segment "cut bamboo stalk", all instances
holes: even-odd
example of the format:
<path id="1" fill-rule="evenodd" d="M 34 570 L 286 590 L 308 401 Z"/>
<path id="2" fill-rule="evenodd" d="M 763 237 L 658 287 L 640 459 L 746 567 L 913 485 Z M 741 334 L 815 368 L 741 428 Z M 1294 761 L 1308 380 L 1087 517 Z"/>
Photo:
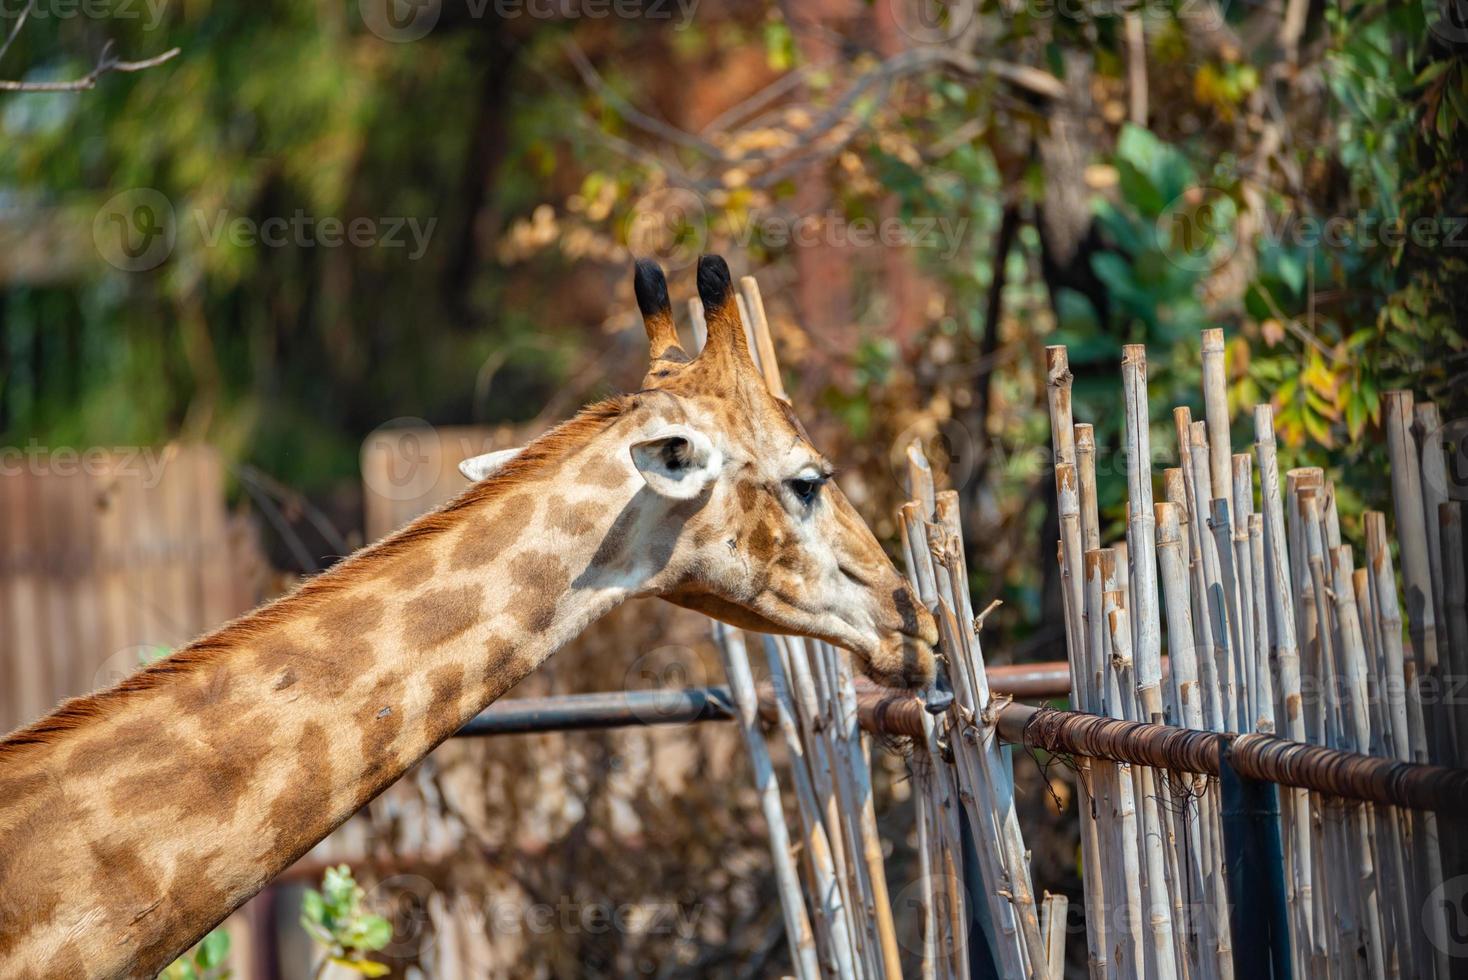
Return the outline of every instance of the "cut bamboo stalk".
<path id="1" fill-rule="evenodd" d="M 744 304 L 741 310 L 747 310 L 746 320 L 754 339 L 753 349 L 757 354 L 757 362 L 771 395 L 787 403 L 790 399 L 784 387 L 774 349 L 772 337 L 761 293 L 756 279 L 752 276 L 745 276 L 740 278 L 741 298 Z"/>
<path id="2" fill-rule="evenodd" d="M 1046 892 L 1042 907 L 1042 932 L 1046 950 L 1046 980 L 1065 980 L 1065 956 L 1066 920 L 1068 909 L 1068 898 L 1063 894 L 1054 894 Z"/>
<path id="3" fill-rule="evenodd" d="M 962 849 L 957 788 L 953 769 L 945 762 L 938 741 L 937 719 L 925 711 L 922 717 L 926 754 L 914 753 L 913 770 L 921 820 L 925 809 L 929 820 L 924 884 L 927 924 L 925 933 L 924 976 L 949 977 L 968 980 L 967 937 L 968 933 L 967 890 L 961 881 Z M 907 578 L 914 591 L 918 590 L 916 569 L 920 559 L 931 570 L 930 557 L 925 551 L 915 554 L 910 545 L 908 522 L 899 515 L 898 523 L 904 545 Z M 916 500 L 909 514 L 921 506 Z"/>
<path id="4" fill-rule="evenodd" d="M 1123 829 L 1137 850 L 1139 875 L 1145 873 L 1141 890 L 1146 902 L 1138 908 L 1145 913 L 1148 944 L 1147 975 L 1169 980 L 1177 976 L 1173 921 L 1157 796 L 1149 767 L 1123 766 L 1121 783 L 1124 810 Z M 1136 669 L 1126 608 L 1109 597 L 1106 610 L 1108 630 L 1112 646 L 1112 663 L 1123 691 L 1121 716 L 1129 720 L 1149 720 L 1154 714 L 1146 712 L 1148 701 L 1155 707 L 1155 715 L 1160 717 L 1160 658 L 1156 666 L 1156 676 L 1144 680 Z M 1134 811 L 1129 829 L 1126 822 L 1125 795 L 1132 793 Z"/>
<path id="5" fill-rule="evenodd" d="M 952 747 L 959 788 L 969 801 L 962 811 L 970 826 L 984 879 L 983 896 L 994 931 L 995 953 L 1005 975 L 1026 975 L 1024 939 L 1015 909 L 1000 893 L 1014 894 L 1002 884 L 1009 878 L 1002 852 L 1005 837 L 1000 829 L 999 808 L 988 771 L 970 752 L 956 711 L 962 708 L 973 714 L 973 703 L 968 673 L 961 658 L 963 649 L 960 629 L 944 613 L 943 593 L 953 594 L 949 582 L 939 586 L 940 575 L 927 539 L 927 523 L 918 514 L 923 504 L 909 503 L 901 508 L 918 574 L 920 599 L 934 614 L 940 629 L 942 649 L 949 651 L 950 677 L 954 684 L 955 703 L 948 712 Z M 1038 938 L 1038 919 L 1036 915 L 1034 933 Z"/>
<path id="6" fill-rule="evenodd" d="M 1241 720 L 1245 731 L 1259 731 L 1261 711 L 1258 667 L 1260 656 L 1257 652 L 1255 632 L 1256 622 L 1253 579 L 1253 555 L 1249 535 L 1249 525 L 1253 512 L 1252 460 L 1248 454 L 1234 454 L 1231 458 L 1231 494 L 1229 502 L 1232 532 L 1232 548 L 1238 598 L 1237 609 L 1240 619 L 1238 632 L 1241 642 L 1239 652 L 1242 665 L 1244 692 Z"/>
<path id="7" fill-rule="evenodd" d="M 1152 465 L 1145 346 L 1128 345 L 1123 348 L 1122 367 L 1125 409 L 1129 523 L 1129 550 L 1132 572 L 1131 595 L 1135 636 L 1134 647 L 1138 660 L 1157 661 L 1160 679 L 1161 634 L 1156 563 Z"/>
<path id="8" fill-rule="evenodd" d="M 1350 549 L 1342 545 L 1331 553 L 1336 618 L 1339 625 L 1340 643 L 1337 650 L 1343 718 L 1344 744 L 1355 752 L 1370 752 L 1371 734 L 1369 725 L 1366 654 L 1352 580 L 1353 564 Z M 1374 825 L 1372 809 L 1356 803 L 1350 807 L 1350 816 L 1355 833 L 1358 894 L 1367 958 L 1373 976 L 1385 976 L 1386 968 L 1379 880 L 1373 855 Z"/>
<path id="9" fill-rule="evenodd" d="M 814 980 L 821 976 L 813 936 L 792 854 L 778 783 L 759 725 L 758 697 L 743 640 L 738 631 L 715 621 L 715 635 L 723 655 L 732 694 L 738 711 L 740 728 L 750 757 L 762 810 L 769 830 L 772 861 L 793 962 L 800 980 Z"/>
<path id="10" fill-rule="evenodd" d="M 1141 927 L 1142 902 L 1136 846 L 1135 811 L 1130 777 L 1118 764 L 1094 759 L 1091 767 L 1096 776 L 1096 789 L 1102 818 L 1103 862 L 1111 906 L 1106 909 L 1105 936 L 1114 971 L 1119 975 L 1141 975 L 1145 947 Z M 1085 554 L 1088 639 L 1090 646 L 1088 683 L 1098 714 L 1109 715 L 1118 708 L 1110 666 L 1111 642 L 1104 614 L 1106 586 L 1115 582 L 1115 554 L 1107 549 L 1092 549 Z"/>
<path id="11" fill-rule="evenodd" d="M 1096 459 L 1093 425 L 1087 423 L 1077 423 L 1074 427 L 1076 465 L 1080 497 L 1080 509 L 1083 547 L 1088 550 L 1100 547 L 1100 535 L 1095 463 Z"/>
<path id="12" fill-rule="evenodd" d="M 1408 391 L 1389 391 L 1382 394 L 1382 416 L 1391 464 L 1391 480 L 1409 629 L 1420 679 L 1441 691 L 1442 677 L 1432 596 L 1432 581 L 1418 452 L 1412 431 L 1413 399 Z M 1424 706 L 1432 761 L 1454 765 L 1447 711 L 1435 702 Z"/>
<path id="13" fill-rule="evenodd" d="M 1468 574 L 1465 570 L 1462 506 L 1457 500 L 1439 504 L 1438 515 L 1442 547 L 1444 609 L 1450 648 L 1468 655 L 1468 584 L 1464 583 Z M 1461 672 L 1450 678 L 1449 694 L 1456 694 L 1467 675 Z M 1455 670 L 1461 670 L 1461 661 L 1454 661 Z"/>
<path id="14" fill-rule="evenodd" d="M 1402 642 L 1403 626 L 1398 602 L 1396 575 L 1388 542 L 1384 514 L 1368 511 L 1364 516 L 1368 557 L 1387 668 L 1392 680 L 1388 694 L 1394 729 L 1406 730 L 1408 738 L 1395 749 L 1399 760 L 1426 762 L 1429 754 L 1429 743 L 1414 659 L 1405 653 Z M 1438 892 L 1444 883 L 1437 815 L 1429 811 L 1411 811 L 1411 830 L 1417 875 L 1417 897 L 1437 977 L 1448 977 L 1450 968 L 1445 911 L 1441 902 L 1427 901 L 1428 897 Z"/>
<path id="15" fill-rule="evenodd" d="M 1205 495 L 1209 486 L 1209 454 L 1205 423 L 1197 422 L 1192 425 L 1189 440 L 1192 468 L 1193 515 L 1198 527 L 1197 542 L 1204 582 L 1203 593 L 1212 658 L 1215 667 L 1226 730 L 1238 732 L 1237 698 L 1229 607 L 1231 603 L 1224 585 L 1216 528 L 1209 528 L 1213 533 L 1203 533 L 1203 523 L 1213 524 L 1211 507 Z"/>
<path id="16" fill-rule="evenodd" d="M 1433 590 L 1434 618 L 1439 627 L 1439 659 L 1445 685 L 1443 703 L 1454 739 L 1454 764 L 1461 764 L 1468 756 L 1468 717 L 1455 694 L 1468 680 L 1468 651 L 1461 637 L 1455 637 L 1449 614 L 1446 592 L 1448 542 L 1444 536 L 1440 513 L 1443 506 L 1448 503 L 1449 479 L 1443 427 L 1437 406 L 1429 401 L 1414 405 L 1415 430 L 1421 455 L 1421 484 L 1423 499 L 1423 513 L 1428 545 L 1428 560 Z M 1461 549 L 1461 537 L 1454 542 Z"/>
<path id="17" fill-rule="evenodd" d="M 1378 832 L 1374 838 L 1376 866 L 1381 874 L 1382 905 L 1386 910 L 1383 920 L 1383 940 L 1387 958 L 1386 967 L 1388 977 L 1417 976 L 1418 971 L 1413 954 L 1415 926 L 1412 911 L 1414 889 L 1406 870 L 1406 859 L 1410 846 L 1410 832 L 1405 829 L 1405 815 L 1399 808 L 1377 805 L 1374 810 Z M 1393 758 L 1389 738 L 1389 712 L 1384 691 L 1385 669 L 1380 626 L 1368 568 L 1363 566 L 1352 572 L 1352 585 L 1362 625 L 1362 632 L 1368 664 L 1367 671 L 1369 716 L 1372 736 L 1371 754 L 1383 758 Z"/>
<path id="18" fill-rule="evenodd" d="M 858 716 L 854 677 L 848 660 L 829 645 L 818 643 L 835 669 L 840 726 L 838 730 L 844 741 L 851 782 L 856 795 L 856 813 L 861 831 L 862 853 L 867 870 L 873 907 L 869 912 L 875 924 L 885 976 L 896 977 L 901 975 L 901 965 L 885 872 L 880 838 L 876 823 L 869 766 L 864 751 Z"/>
<path id="19" fill-rule="evenodd" d="M 1274 682 L 1269 653 L 1268 603 L 1265 580 L 1267 567 L 1264 549 L 1263 517 L 1260 513 L 1248 514 L 1248 528 L 1251 601 L 1253 636 L 1253 670 L 1255 715 L 1254 719 L 1255 731 L 1272 734 L 1276 731 Z"/>
<path id="20" fill-rule="evenodd" d="M 840 976 L 855 975 L 856 970 L 852 959 L 855 943 L 849 928 L 849 910 L 845 907 L 828 838 L 824 828 L 822 808 L 816 795 L 808 758 L 796 714 L 791 683 L 784 668 L 780 651 L 773 637 L 763 636 L 763 643 L 771 676 L 776 712 L 776 722 L 789 757 L 796 797 L 804 831 L 805 851 L 809 858 L 815 895 L 815 909 L 828 930 L 828 957 Z"/>
<path id="21" fill-rule="evenodd" d="M 1202 383 L 1205 407 L 1206 441 L 1209 448 L 1209 471 L 1211 478 L 1207 499 L 1227 498 L 1230 494 L 1231 476 L 1231 443 L 1226 383 L 1224 334 L 1222 329 L 1212 328 L 1202 331 Z"/>
<path id="22" fill-rule="evenodd" d="M 994 801 L 1003 848 L 1001 852 L 1008 875 L 1011 897 L 1019 923 L 1025 961 L 1032 974 L 1038 977 L 1043 970 L 1045 957 L 1029 864 L 1016 809 L 1013 775 L 994 738 L 989 686 L 979 640 L 972 628 L 973 609 L 968 590 L 968 574 L 964 562 L 957 492 L 950 490 L 937 494 L 935 507 L 936 527 L 930 539 L 934 561 L 946 570 L 950 600 L 945 607 L 956 611 L 955 624 L 963 624 L 958 631 L 960 642 L 954 649 L 971 703 L 967 706 L 974 718 L 983 720 L 983 727 L 975 732 L 979 764 L 987 770 Z M 963 741 L 967 743 L 971 733 L 965 730 Z"/>
<path id="23" fill-rule="evenodd" d="M 1291 586 L 1289 546 L 1284 519 L 1272 406 L 1265 404 L 1255 407 L 1254 418 L 1264 529 L 1266 595 L 1269 603 L 1270 645 L 1276 680 L 1276 727 L 1287 737 L 1300 742 L 1306 741 L 1305 720 L 1302 712 L 1300 667 L 1296 636 L 1294 591 Z M 1296 790 L 1281 794 L 1286 816 L 1291 870 L 1290 882 L 1295 905 L 1294 941 L 1297 963 L 1302 974 L 1313 946 L 1314 903 L 1309 793 Z"/>
<path id="24" fill-rule="evenodd" d="M 1420 453 L 1420 483 L 1422 491 L 1424 523 L 1428 546 L 1428 560 L 1435 620 L 1442 629 L 1446 629 L 1444 559 L 1439 512 L 1441 505 L 1448 501 L 1448 478 L 1440 415 L 1436 404 L 1429 402 L 1415 402 L 1413 406 L 1414 433 Z M 1449 668 L 1445 650 L 1439 650 L 1445 673 Z M 1451 636 L 1448 647 L 1451 651 Z"/>

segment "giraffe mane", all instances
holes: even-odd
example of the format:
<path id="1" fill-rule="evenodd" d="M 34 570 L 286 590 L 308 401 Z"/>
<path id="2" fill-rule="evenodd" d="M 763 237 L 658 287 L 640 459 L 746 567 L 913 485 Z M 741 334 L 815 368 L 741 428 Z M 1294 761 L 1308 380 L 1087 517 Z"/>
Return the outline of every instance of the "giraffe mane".
<path id="1" fill-rule="evenodd" d="M 550 464 L 580 448 L 637 404 L 636 396 L 620 396 L 594 403 L 530 443 L 499 472 L 474 485 L 443 505 L 300 585 L 295 590 L 221 626 L 105 690 L 65 700 L 50 714 L 0 738 L 0 763 L 27 747 L 53 742 L 70 731 L 107 716 L 117 706 L 138 694 L 156 689 L 175 676 L 195 672 L 216 662 L 223 651 L 244 645 L 304 615 L 310 615 L 324 601 L 370 577 L 377 565 L 454 527 L 464 511 L 495 500 L 531 480 Z"/>

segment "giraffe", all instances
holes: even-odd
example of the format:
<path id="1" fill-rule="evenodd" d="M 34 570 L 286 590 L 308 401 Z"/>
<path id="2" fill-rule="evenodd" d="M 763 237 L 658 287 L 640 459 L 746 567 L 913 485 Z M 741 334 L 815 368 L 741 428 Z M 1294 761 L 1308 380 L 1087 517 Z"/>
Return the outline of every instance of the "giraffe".
<path id="1" fill-rule="evenodd" d="M 586 626 L 629 597 L 658 596 L 747 629 L 814 636 L 849 649 L 866 674 L 887 685 L 922 688 L 933 680 L 936 626 L 842 493 L 788 405 L 772 396 L 752 363 L 724 259 L 704 255 L 696 272 L 709 330 L 704 351 L 691 358 L 678 343 L 663 272 L 654 262 L 636 263 L 633 284 L 650 343 L 651 363 L 640 391 L 591 405 L 520 451 L 473 460 L 467 469 L 482 478 L 450 503 L 343 561 L 294 592 L 201 638 L 107 691 L 65 702 L 53 714 L 0 740 L 0 977 L 151 977 Z"/>

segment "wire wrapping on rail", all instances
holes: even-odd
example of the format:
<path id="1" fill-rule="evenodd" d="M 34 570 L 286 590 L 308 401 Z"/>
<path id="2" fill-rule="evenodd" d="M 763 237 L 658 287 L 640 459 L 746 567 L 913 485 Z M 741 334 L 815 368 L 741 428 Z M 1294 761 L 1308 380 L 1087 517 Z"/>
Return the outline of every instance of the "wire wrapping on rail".
<path id="1" fill-rule="evenodd" d="M 1441 812 L 1461 812 L 1468 807 L 1468 770 L 1409 763 L 1339 751 L 1265 735 L 1247 734 L 1233 738 L 1229 751 L 1229 760 L 1234 769 L 1247 777 L 1309 788 L 1347 798 Z"/>
<path id="2" fill-rule="evenodd" d="M 1215 776 L 1220 772 L 1220 756 L 1228 743 L 1224 736 L 1214 733 L 1117 720 L 1104 717 L 1040 707 L 1024 723 L 1022 740 L 1025 745 L 1055 753 L 1065 753 L 1135 763 L 1161 769 L 1178 769 Z"/>

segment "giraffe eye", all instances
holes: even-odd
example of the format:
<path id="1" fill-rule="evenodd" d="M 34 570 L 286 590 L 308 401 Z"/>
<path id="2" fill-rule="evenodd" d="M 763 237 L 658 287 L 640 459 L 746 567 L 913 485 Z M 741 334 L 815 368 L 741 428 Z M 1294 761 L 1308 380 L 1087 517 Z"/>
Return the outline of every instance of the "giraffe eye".
<path id="1" fill-rule="evenodd" d="M 811 478 L 797 478 L 788 481 L 788 486 L 799 501 L 805 506 L 810 506 L 817 496 L 824 481 L 824 477 L 815 477 Z"/>

